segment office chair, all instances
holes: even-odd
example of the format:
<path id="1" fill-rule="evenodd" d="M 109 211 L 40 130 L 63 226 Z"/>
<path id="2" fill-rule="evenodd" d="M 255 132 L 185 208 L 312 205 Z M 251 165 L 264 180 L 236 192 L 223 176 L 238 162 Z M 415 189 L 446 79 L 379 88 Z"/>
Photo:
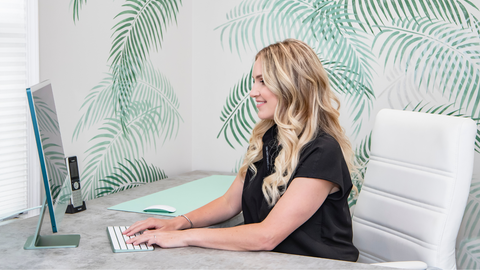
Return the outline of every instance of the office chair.
<path id="1" fill-rule="evenodd" d="M 371 139 L 371 150 L 363 185 L 353 213 L 353 242 L 360 252 L 359 262 L 368 263 L 391 262 L 380 265 L 411 269 L 439 268 L 444 269 L 456 269 L 455 250 L 455 242 L 467 200 L 472 176 L 476 125 L 472 119 L 422 113 L 385 109 L 378 112 Z"/>

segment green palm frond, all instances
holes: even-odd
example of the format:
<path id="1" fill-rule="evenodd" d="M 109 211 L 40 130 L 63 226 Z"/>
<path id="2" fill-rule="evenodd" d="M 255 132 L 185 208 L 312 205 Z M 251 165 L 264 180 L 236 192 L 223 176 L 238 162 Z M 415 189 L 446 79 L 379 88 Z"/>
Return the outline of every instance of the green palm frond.
<path id="1" fill-rule="evenodd" d="M 97 192 L 96 196 L 99 197 L 110 194 L 115 193 L 144 184 L 154 182 L 168 177 L 163 170 L 153 165 L 148 165 L 146 161 L 142 157 L 141 161 L 136 159 L 133 161 L 125 159 L 126 162 L 122 163 L 118 162 L 113 173 L 100 180 L 104 185 L 101 187 L 97 188 Z"/>
<path id="2" fill-rule="evenodd" d="M 137 79 L 137 86 L 132 97 L 132 101 L 143 101 L 151 103 L 152 108 L 156 108 L 155 111 L 157 111 L 159 116 L 158 121 L 151 126 L 154 135 L 158 137 L 163 137 L 164 139 L 163 144 L 168 139 L 172 139 L 178 135 L 179 123 L 184 121 L 179 112 L 180 104 L 173 87 L 167 78 L 157 70 L 154 67 L 150 61 L 145 61 L 142 70 Z M 150 120 L 155 121 L 155 119 L 151 119 Z M 154 144 L 155 146 L 155 140 L 153 140 Z"/>
<path id="3" fill-rule="evenodd" d="M 480 132 L 478 118 L 477 120 L 477 131 L 475 144 L 475 148 L 476 152 L 480 153 Z"/>
<path id="4" fill-rule="evenodd" d="M 54 200 L 58 195 L 60 191 L 60 188 L 63 184 L 67 175 L 63 151 L 62 146 L 55 143 L 55 140 L 53 140 L 49 137 L 43 137 L 42 140 L 42 145 L 44 154 L 45 162 L 48 173 L 50 188 Z"/>
<path id="5" fill-rule="evenodd" d="M 50 189 L 51 195 L 53 199 L 54 203 L 58 202 L 57 201 L 58 196 L 60 195 L 61 187 L 60 185 L 50 185 Z"/>
<path id="6" fill-rule="evenodd" d="M 473 32 L 475 32 L 480 35 L 480 20 L 476 18 L 474 18 L 473 20 L 472 18 L 471 28 Z"/>
<path id="7" fill-rule="evenodd" d="M 78 122 L 74 130 L 72 137 L 72 141 L 78 139 L 78 137 L 83 130 L 87 129 L 93 125 L 106 118 L 114 117 L 115 109 L 111 101 L 113 100 L 113 91 L 112 86 L 113 82 L 111 74 L 108 74 L 108 77 L 104 78 L 98 85 L 91 89 L 80 109 L 80 110 L 84 109 L 85 111 Z"/>
<path id="8" fill-rule="evenodd" d="M 103 126 L 99 129 L 100 133 L 90 140 L 95 144 L 87 150 L 87 163 L 84 169 L 83 178 L 85 181 L 84 186 L 92 199 L 93 193 L 99 186 L 99 180 L 110 174 L 114 166 L 121 160 L 135 158 L 155 144 L 155 137 L 161 135 L 162 131 L 158 128 L 159 123 L 164 124 L 169 121 L 170 116 L 163 113 L 164 108 L 161 106 L 156 106 L 150 102 L 143 101 L 141 102 L 133 102 L 129 108 L 127 115 L 125 126 L 129 133 L 125 133 L 122 123 L 118 118 L 113 118 L 107 119 Z"/>
<path id="9" fill-rule="evenodd" d="M 461 226 L 460 231 L 463 232 L 462 239 L 457 250 L 457 267 L 460 269 L 477 269 L 480 265 L 480 199 L 480 182 L 472 180 L 470 191 Z"/>
<path id="10" fill-rule="evenodd" d="M 440 20 L 452 23 L 465 28 L 469 28 L 478 30 L 478 20 L 470 10 L 479 10 L 476 4 L 468 0 L 431 0 L 427 1 L 421 0 L 401 0 L 383 1 L 361 0 L 344 0 L 339 1 L 352 9 L 355 20 L 366 22 L 360 26 L 366 31 L 367 29 L 373 33 L 378 26 L 381 29 L 386 22 L 400 18 L 408 18 L 412 19 L 420 17 L 424 17 L 430 20 Z"/>
<path id="11" fill-rule="evenodd" d="M 480 237 L 475 238 L 466 238 L 462 240 L 456 254 L 456 260 L 458 269 L 480 269 Z"/>
<path id="12" fill-rule="evenodd" d="M 340 94 L 344 94 L 349 93 L 350 89 L 354 89 L 358 87 L 365 87 L 359 82 L 354 80 L 356 76 L 353 71 L 343 64 L 332 61 L 329 61 L 324 59 L 320 59 L 321 62 L 328 75 L 330 83 L 331 88 L 336 92 Z"/>
<path id="13" fill-rule="evenodd" d="M 243 49 L 251 49 L 251 44 L 264 46 L 288 37 L 300 39 L 308 43 L 316 50 L 322 52 L 324 58 L 329 59 L 330 63 L 336 63 L 340 67 L 330 67 L 330 69 L 339 71 L 347 66 L 349 71 L 331 78 L 334 82 L 337 77 L 346 81 L 337 80 L 337 84 L 348 84 L 351 88 L 346 88 L 337 87 L 336 89 L 346 95 L 350 115 L 354 121 L 355 125 L 353 135 L 358 134 L 362 125 L 362 119 L 371 113 L 372 103 L 375 98 L 372 88 L 373 77 L 372 79 L 373 68 L 370 63 L 375 61 L 374 56 L 362 30 L 354 25 L 360 22 L 351 19 L 346 7 L 332 0 L 290 0 L 268 1 L 257 1 L 245 0 L 227 15 L 228 22 L 218 27 L 221 31 L 221 41 L 228 40 L 230 50 L 239 52 Z"/>
<path id="14" fill-rule="evenodd" d="M 410 68 L 414 70 L 414 79 L 417 85 L 432 89 L 440 88 L 441 92 L 451 101 L 458 102 L 459 106 L 471 111 L 473 116 L 477 118 L 480 116 L 480 91 L 480 67 L 477 62 L 480 57 L 480 37 L 468 30 L 463 30 L 454 25 L 439 21 L 433 21 L 427 18 L 417 18 L 416 20 L 410 19 L 399 20 L 395 21 L 394 26 L 384 27 L 382 32 L 375 37 L 374 44 L 381 42 L 380 56 L 384 54 L 386 58 L 385 63 L 392 61 L 396 64 L 404 66 L 406 73 Z M 385 40 L 380 38 L 386 36 Z"/>
<path id="15" fill-rule="evenodd" d="M 173 135 L 178 133 L 178 122 L 183 120 L 180 115 L 179 110 L 179 101 L 171 84 L 165 76 L 155 69 L 150 61 L 145 61 L 137 78 L 137 84 L 134 90 L 134 94 L 131 98 L 132 101 L 150 101 L 155 106 L 162 106 L 165 117 L 163 120 L 155 129 L 167 133 L 166 139 L 171 139 Z M 111 73 L 93 88 L 86 98 L 80 109 L 85 111 L 78 122 L 72 136 L 72 140 L 77 139 L 82 131 L 107 118 L 115 117 L 115 109 L 111 102 L 113 98 L 113 81 Z"/>
<path id="16" fill-rule="evenodd" d="M 428 103 L 420 102 L 414 106 L 412 110 L 412 111 L 417 112 L 422 112 L 431 114 L 435 114 L 452 116 L 465 117 L 470 117 L 466 115 L 461 113 L 460 109 L 455 109 L 454 106 L 456 104 L 436 105 L 431 106 Z M 409 106 L 408 104 L 404 110 Z"/>
<path id="17" fill-rule="evenodd" d="M 417 84 L 411 79 L 411 74 L 406 74 L 404 69 L 397 66 L 391 66 L 384 72 L 383 77 L 388 84 L 382 89 L 377 88 L 376 94 L 378 99 L 382 99 L 385 95 L 388 100 L 388 108 L 404 108 L 406 104 L 416 104 L 424 100 L 429 100 L 431 97 L 431 93 L 426 92 L 419 89 Z"/>
<path id="18" fill-rule="evenodd" d="M 230 51 L 245 49 L 250 49 L 251 44 L 264 46 L 288 37 L 300 39 L 311 45 L 319 51 L 327 51 L 330 60 L 342 63 L 352 62 L 352 66 L 359 66 L 360 74 L 366 73 L 367 80 L 371 83 L 371 67 L 367 61 L 374 61 L 374 56 L 371 51 L 369 44 L 363 41 L 362 31 L 358 28 L 352 27 L 351 23 L 360 23 L 349 18 L 348 9 L 332 0 L 311 1 L 299 0 L 259 1 L 245 0 L 227 15 L 228 22 L 216 28 L 221 30 L 221 41 L 228 40 Z M 356 58 L 361 60 L 352 60 Z"/>
<path id="19" fill-rule="evenodd" d="M 348 112 L 353 118 L 353 125 L 352 135 L 357 136 L 362 126 L 363 118 L 367 116 L 369 117 L 372 103 L 375 98 L 373 91 L 368 84 L 366 86 L 359 76 L 357 72 L 344 65 L 335 62 L 324 60 L 321 61 L 329 77 L 330 84 L 333 90 L 338 93 L 343 95 L 348 105 Z"/>
<path id="20" fill-rule="evenodd" d="M 470 192 L 465 210 L 464 216 L 469 218 L 462 222 L 462 231 L 464 232 L 464 236 L 468 238 L 476 237 L 480 236 L 480 182 L 475 182 L 471 184 Z"/>
<path id="21" fill-rule="evenodd" d="M 87 0 L 72 0 L 70 1 L 70 5 L 71 7 L 73 3 L 73 20 L 75 23 L 78 19 L 79 21 L 79 14 L 80 10 L 85 3 L 86 5 Z"/>
<path id="22" fill-rule="evenodd" d="M 34 96 L 35 112 L 40 130 L 44 133 L 47 132 L 53 134 L 59 134 L 60 131 L 56 113 L 51 108 L 51 106 L 40 98 L 41 97 Z"/>
<path id="23" fill-rule="evenodd" d="M 176 17 L 179 10 L 179 7 L 176 0 L 155 1 L 151 0 L 127 0 L 127 3 L 122 6 L 126 9 L 120 13 L 114 18 L 122 18 L 113 28 L 115 37 L 112 44 L 109 57 L 112 61 L 111 68 L 113 84 L 112 88 L 114 92 L 116 104 L 114 104 L 119 112 L 120 118 L 123 125 L 127 114 L 133 91 L 137 84 L 137 76 L 152 47 L 158 50 L 162 43 L 164 33 L 168 24 L 176 21 Z M 180 4 L 182 0 L 177 0 Z"/>
<path id="24" fill-rule="evenodd" d="M 61 187 L 64 182 L 67 173 L 64 159 L 63 148 L 60 136 L 60 129 L 56 113 L 48 104 L 39 97 L 34 96 L 35 104 L 35 111 L 40 131 L 42 134 L 42 144 L 45 162 L 47 169 L 51 194 L 54 199 L 56 199 L 61 189 Z M 61 145 L 57 145 L 59 141 Z"/>
<path id="25" fill-rule="evenodd" d="M 249 95 L 250 90 L 252 87 L 252 69 L 250 73 L 243 76 L 239 83 L 234 86 L 229 95 L 223 108 L 220 119 L 224 123 L 216 138 L 223 134 L 228 144 L 233 148 L 235 148 L 232 140 L 230 136 L 232 136 L 241 147 L 244 143 L 248 143 L 250 135 L 257 120 L 256 116 L 258 111 L 254 100 Z"/>
<path id="26" fill-rule="evenodd" d="M 228 47 L 232 52 L 250 49 L 258 50 L 258 47 L 264 47 L 269 44 L 289 37 L 295 37 L 309 43 L 312 38 L 309 28 L 302 27 L 302 20 L 308 17 L 315 7 L 307 1 L 287 1 L 283 0 L 279 1 L 261 0 L 245 0 L 227 14 L 227 18 L 228 22 L 214 29 L 221 29 L 220 37 L 223 45 L 223 41 L 228 42 Z"/>
<path id="27" fill-rule="evenodd" d="M 355 149 L 355 157 L 354 162 L 356 169 L 352 172 L 351 176 L 353 185 L 355 186 L 358 192 L 357 194 L 353 188 L 348 198 L 349 208 L 356 204 L 358 193 L 361 191 L 365 174 L 370 157 L 371 141 L 371 133 L 365 137 Z"/>
<path id="28" fill-rule="evenodd" d="M 172 86 L 166 77 L 156 70 L 149 61 L 145 61 L 137 78 L 138 82 L 133 94 L 131 107 L 125 115 L 125 123 L 121 120 L 119 116 L 114 113 L 114 109 L 108 101 L 112 98 L 112 77 L 108 76 L 97 85 L 86 98 L 82 107 L 84 111 L 74 131 L 73 138 L 77 138 L 81 131 L 98 123 L 102 123 L 99 134 L 89 141 L 95 144 L 86 151 L 88 162 L 81 177 L 85 181 L 84 188 L 92 199 L 99 184 L 99 179 L 111 172 L 108 167 L 113 168 L 120 160 L 136 158 L 141 153 L 152 147 L 156 149 L 157 138 L 163 138 L 163 142 L 177 136 L 179 128 L 179 123 L 183 121 L 179 111 L 179 101 Z"/>

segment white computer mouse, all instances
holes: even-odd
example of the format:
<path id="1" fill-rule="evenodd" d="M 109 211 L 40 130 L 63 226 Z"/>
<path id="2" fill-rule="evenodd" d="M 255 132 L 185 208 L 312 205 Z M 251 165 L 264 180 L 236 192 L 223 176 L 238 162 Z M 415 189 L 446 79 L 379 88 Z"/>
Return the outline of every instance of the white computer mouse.
<path id="1" fill-rule="evenodd" d="M 167 212 L 172 213 L 176 211 L 176 208 L 172 207 L 173 206 L 163 205 L 153 205 L 148 207 L 147 207 L 142 211 L 149 212 Z"/>

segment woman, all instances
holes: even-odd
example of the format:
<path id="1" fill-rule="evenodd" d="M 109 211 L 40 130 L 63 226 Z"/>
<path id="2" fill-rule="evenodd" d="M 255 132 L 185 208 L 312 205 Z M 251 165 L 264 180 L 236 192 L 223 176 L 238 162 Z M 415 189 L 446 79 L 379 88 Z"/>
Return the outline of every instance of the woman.
<path id="1" fill-rule="evenodd" d="M 350 144 L 339 123 L 339 103 L 329 86 L 327 74 L 314 51 L 306 44 L 297 40 L 289 39 L 263 48 L 256 56 L 253 71 L 254 85 L 249 95 L 256 100 L 260 121 L 253 130 L 249 147 L 239 172 L 229 190 L 221 197 L 204 206 L 185 215 L 168 220 L 150 218 L 134 224 L 124 233 L 128 235 L 147 229 L 156 229 L 146 231 L 140 236 L 130 239 L 128 243 L 137 244 L 146 242 L 150 245 L 156 244 L 163 248 L 193 246 L 232 250 L 270 250 L 287 253 L 351 261 L 357 261 L 358 251 L 353 245 L 350 214 L 347 201 L 352 185 L 349 170 L 352 154 Z M 245 221 L 244 225 L 228 228 L 201 228 L 227 220 L 242 211 Z"/>

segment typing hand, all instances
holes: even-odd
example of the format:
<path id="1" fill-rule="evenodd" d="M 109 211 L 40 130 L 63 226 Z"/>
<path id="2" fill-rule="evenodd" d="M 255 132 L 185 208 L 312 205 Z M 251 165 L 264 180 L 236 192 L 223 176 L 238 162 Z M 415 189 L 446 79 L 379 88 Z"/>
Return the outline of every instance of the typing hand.
<path id="1" fill-rule="evenodd" d="M 124 235 L 131 236 L 137 233 L 138 232 L 150 229 L 164 229 L 164 230 L 169 228 L 169 220 L 158 219 L 154 218 L 148 218 L 148 219 L 136 222 L 123 232 Z"/>
<path id="2" fill-rule="evenodd" d="M 147 230 L 140 235 L 132 238 L 126 241 L 127 244 L 139 245 L 145 242 L 149 246 L 155 244 L 163 248 L 183 247 L 188 246 L 183 239 L 186 233 L 185 231 L 175 231 L 153 230 Z"/>

